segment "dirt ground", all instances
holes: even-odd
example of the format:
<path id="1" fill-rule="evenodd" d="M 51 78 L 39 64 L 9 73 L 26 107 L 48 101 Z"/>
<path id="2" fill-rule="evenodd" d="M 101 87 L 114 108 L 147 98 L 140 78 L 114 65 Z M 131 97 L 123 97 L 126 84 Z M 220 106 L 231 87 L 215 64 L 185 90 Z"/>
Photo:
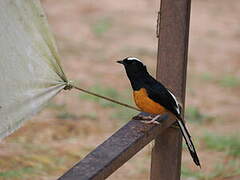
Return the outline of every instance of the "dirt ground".
<path id="1" fill-rule="evenodd" d="M 188 71 L 187 81 L 186 116 L 188 124 L 202 163 L 202 169 L 195 168 L 185 146 L 183 146 L 182 179 L 187 180 L 240 180 L 240 144 L 239 123 L 240 111 L 240 42 L 240 0 L 229 1 L 223 0 L 193 0 L 192 5 Z M 135 56 L 142 59 L 154 76 L 155 72 L 157 49 L 156 26 L 157 14 L 159 7 L 159 1 L 147 0 L 118 1 L 104 0 L 99 1 L 63 0 L 41 0 L 43 5 L 56 39 L 62 59 L 63 68 L 70 79 L 78 80 L 82 86 L 104 95 L 119 99 L 127 103 L 133 104 L 130 91 L 130 85 L 122 67 L 114 62 L 126 56 Z M 136 112 L 126 109 L 73 90 L 69 92 L 62 92 L 51 101 L 49 106 L 13 134 L 5 139 L 0 145 L 0 179 L 11 179 L 16 180 L 23 179 L 30 180 L 34 179 L 41 180 L 56 179 L 128 121 Z M 149 179 L 150 161 L 152 144 L 150 144 L 107 179 L 116 180 L 130 179 L 135 180 L 142 180 Z"/>

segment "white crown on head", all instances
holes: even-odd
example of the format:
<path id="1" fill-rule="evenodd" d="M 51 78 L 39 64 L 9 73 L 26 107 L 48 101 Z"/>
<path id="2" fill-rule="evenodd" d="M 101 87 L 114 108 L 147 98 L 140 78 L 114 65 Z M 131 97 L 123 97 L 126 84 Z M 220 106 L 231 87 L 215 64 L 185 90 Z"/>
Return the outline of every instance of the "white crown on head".
<path id="1" fill-rule="evenodd" d="M 132 57 L 128 57 L 127 60 L 134 60 L 138 61 L 142 63 L 143 62 L 138 59 L 139 58 Z"/>

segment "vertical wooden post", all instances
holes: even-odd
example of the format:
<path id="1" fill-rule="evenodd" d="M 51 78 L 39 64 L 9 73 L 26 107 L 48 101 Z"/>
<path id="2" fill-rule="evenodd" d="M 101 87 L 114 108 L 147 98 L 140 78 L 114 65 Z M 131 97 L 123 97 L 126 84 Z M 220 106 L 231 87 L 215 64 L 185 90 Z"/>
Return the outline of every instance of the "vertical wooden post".
<path id="1" fill-rule="evenodd" d="M 185 96 L 186 80 L 187 62 L 188 46 L 189 28 L 190 14 L 191 0 L 161 0 L 160 12 L 159 31 L 159 36 L 157 72 L 157 79 L 161 81 L 164 85 L 171 89 L 178 98 L 182 104 L 184 109 Z M 150 180 L 180 180 L 181 161 L 182 141 L 182 137 L 179 129 L 169 128 L 163 133 L 155 139 L 155 144 L 152 151 L 151 174 Z"/>

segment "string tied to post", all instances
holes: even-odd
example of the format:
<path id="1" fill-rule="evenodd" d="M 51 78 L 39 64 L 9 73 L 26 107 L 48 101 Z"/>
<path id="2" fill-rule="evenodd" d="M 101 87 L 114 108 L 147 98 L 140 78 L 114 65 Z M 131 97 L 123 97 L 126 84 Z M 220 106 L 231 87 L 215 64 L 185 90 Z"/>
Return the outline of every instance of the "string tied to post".
<path id="1" fill-rule="evenodd" d="M 123 103 L 111 98 L 101 95 L 98 94 L 85 89 L 76 84 L 74 81 L 68 80 L 70 81 L 67 81 L 65 86 L 64 89 L 65 90 L 69 90 L 73 89 L 73 88 L 83 92 L 89 94 L 93 96 L 95 96 L 102 99 L 109 101 L 113 103 L 121 105 L 134 110 L 142 112 L 141 111 L 141 110 L 135 107 L 128 104 Z"/>

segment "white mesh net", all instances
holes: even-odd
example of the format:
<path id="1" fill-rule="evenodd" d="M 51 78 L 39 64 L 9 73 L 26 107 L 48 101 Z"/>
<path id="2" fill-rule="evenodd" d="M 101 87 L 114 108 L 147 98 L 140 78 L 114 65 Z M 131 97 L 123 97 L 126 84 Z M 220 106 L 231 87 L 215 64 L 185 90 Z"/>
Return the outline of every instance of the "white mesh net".
<path id="1" fill-rule="evenodd" d="M 50 33 L 46 17 L 41 7 L 39 0 L 1 0 L 0 3 L 0 65 L 0 139 L 10 134 L 22 124 L 26 120 L 31 116 L 42 109 L 46 102 L 54 96 L 66 86 L 67 79 L 60 65 L 57 49 L 52 34 Z"/>

